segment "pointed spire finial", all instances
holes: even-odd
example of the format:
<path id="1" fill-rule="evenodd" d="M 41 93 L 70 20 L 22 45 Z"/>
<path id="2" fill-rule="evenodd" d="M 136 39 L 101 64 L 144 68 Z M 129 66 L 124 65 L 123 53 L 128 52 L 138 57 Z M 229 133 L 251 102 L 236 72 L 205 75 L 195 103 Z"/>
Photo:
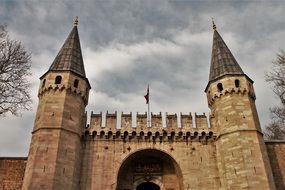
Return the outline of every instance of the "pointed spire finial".
<path id="1" fill-rule="evenodd" d="M 80 42 L 77 25 L 78 25 L 78 18 L 77 16 L 74 20 L 74 26 L 73 26 L 71 31 L 68 36 L 53 62 L 49 70 L 52 71 L 61 71 L 63 70 L 67 71 L 71 71 L 83 77 L 86 77 L 85 72 L 82 54 L 81 49 Z"/>
<path id="2" fill-rule="evenodd" d="M 216 26 L 213 18 L 212 16 L 212 20 L 213 30 L 216 30 Z"/>
<path id="3" fill-rule="evenodd" d="M 209 77 L 209 81 L 213 81 L 219 78 L 220 77 L 227 75 L 242 75 L 244 74 L 241 68 L 237 62 L 229 49 L 217 30 L 214 21 L 213 22 L 213 28 L 214 30 L 213 35 L 212 54 L 210 72 Z"/>
<path id="4" fill-rule="evenodd" d="M 74 22 L 74 26 L 78 26 L 78 16 L 76 16 Z"/>

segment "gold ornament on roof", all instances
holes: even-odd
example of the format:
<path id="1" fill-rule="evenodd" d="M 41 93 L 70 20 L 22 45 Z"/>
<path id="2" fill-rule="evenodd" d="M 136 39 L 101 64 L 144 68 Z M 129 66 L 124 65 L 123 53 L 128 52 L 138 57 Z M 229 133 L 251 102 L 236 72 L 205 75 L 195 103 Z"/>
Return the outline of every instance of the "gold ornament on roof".
<path id="1" fill-rule="evenodd" d="M 78 26 L 78 16 L 76 16 L 74 22 L 74 26 Z"/>
<path id="2" fill-rule="evenodd" d="M 216 26 L 213 18 L 212 17 L 213 30 L 216 30 Z"/>

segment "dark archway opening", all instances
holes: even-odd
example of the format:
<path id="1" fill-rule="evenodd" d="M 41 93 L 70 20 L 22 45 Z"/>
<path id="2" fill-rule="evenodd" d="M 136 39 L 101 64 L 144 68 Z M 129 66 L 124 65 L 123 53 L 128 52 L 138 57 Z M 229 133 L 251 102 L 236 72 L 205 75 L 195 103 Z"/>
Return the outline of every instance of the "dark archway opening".
<path id="1" fill-rule="evenodd" d="M 162 151 L 154 149 L 143 149 L 132 153 L 123 161 L 118 171 L 117 177 L 117 181 L 116 190 L 153 190 L 168 189 L 183 190 L 183 179 L 181 170 L 179 166 L 175 160 L 168 154 Z M 173 182 L 168 183 L 169 179 Z"/>
<path id="2" fill-rule="evenodd" d="M 160 190 L 160 187 L 157 185 L 151 182 L 143 182 L 145 183 L 141 183 L 141 184 L 137 186 L 136 190 Z"/>

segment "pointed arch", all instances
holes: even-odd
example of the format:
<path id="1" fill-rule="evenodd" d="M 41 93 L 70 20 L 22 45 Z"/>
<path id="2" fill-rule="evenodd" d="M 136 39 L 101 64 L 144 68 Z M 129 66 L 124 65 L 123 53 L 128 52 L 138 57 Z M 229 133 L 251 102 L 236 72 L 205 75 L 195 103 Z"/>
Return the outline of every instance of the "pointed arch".
<path id="1" fill-rule="evenodd" d="M 150 148 L 152 149 L 141 149 L 131 153 L 123 159 L 120 166 L 117 171 L 117 185 L 116 190 L 124 189 L 125 183 L 129 183 L 128 187 L 132 186 L 132 190 L 136 190 L 139 185 L 146 182 L 151 182 L 157 185 L 162 189 L 166 188 L 164 185 L 163 177 L 164 171 L 164 167 L 168 172 L 171 171 L 173 176 L 176 178 L 176 186 L 178 190 L 183 190 L 183 178 L 182 171 L 180 167 L 174 158 L 168 153 L 162 150 L 156 149 Z M 147 175 L 143 175 L 143 171 L 138 171 L 136 167 L 138 166 L 137 161 L 150 160 L 149 156 L 156 161 L 154 164 L 158 163 L 162 163 L 161 177 L 158 177 L 160 172 L 158 165 L 153 173 L 157 173 L 152 176 L 151 171 L 147 173 L 146 171 Z M 131 181 L 125 179 L 133 179 L 132 183 Z"/>

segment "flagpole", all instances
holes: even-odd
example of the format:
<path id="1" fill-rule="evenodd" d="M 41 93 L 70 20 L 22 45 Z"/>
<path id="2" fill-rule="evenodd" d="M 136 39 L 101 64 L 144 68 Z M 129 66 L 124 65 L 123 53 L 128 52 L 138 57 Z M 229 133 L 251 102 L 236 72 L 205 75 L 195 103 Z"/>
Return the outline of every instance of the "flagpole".
<path id="1" fill-rule="evenodd" d="M 150 98 L 149 89 L 149 85 L 148 83 L 147 90 L 147 94 L 144 96 L 146 100 L 146 104 L 148 104 L 148 108 L 147 113 L 148 111 L 147 116 L 147 127 L 150 127 L 150 120 L 151 122 L 150 117 L 150 100 L 149 102 Z"/>
<path id="2" fill-rule="evenodd" d="M 148 94 L 149 92 L 148 99 L 148 127 L 150 127 L 150 98 L 149 87 L 149 83 L 148 86 Z"/>

